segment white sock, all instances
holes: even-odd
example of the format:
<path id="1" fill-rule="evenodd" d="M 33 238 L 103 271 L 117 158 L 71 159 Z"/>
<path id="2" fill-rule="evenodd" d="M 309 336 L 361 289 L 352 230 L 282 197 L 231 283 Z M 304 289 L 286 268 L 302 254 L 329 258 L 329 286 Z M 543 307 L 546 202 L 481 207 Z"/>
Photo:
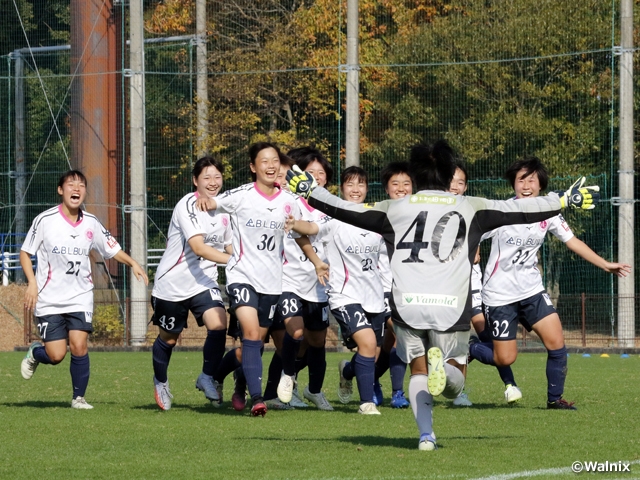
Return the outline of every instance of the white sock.
<path id="1" fill-rule="evenodd" d="M 460 370 L 454 366 L 449 364 L 445 362 L 444 367 L 446 375 L 446 381 L 445 388 L 442 394 L 445 398 L 452 399 L 457 398 L 462 391 L 465 384 L 465 380 L 464 376 Z"/>
<path id="2" fill-rule="evenodd" d="M 432 415 L 433 405 L 433 396 L 428 392 L 427 383 L 427 375 L 411 375 L 409 385 L 409 398 L 416 422 L 421 435 L 426 434 L 432 434 L 434 438 L 433 429 L 433 419 Z"/>

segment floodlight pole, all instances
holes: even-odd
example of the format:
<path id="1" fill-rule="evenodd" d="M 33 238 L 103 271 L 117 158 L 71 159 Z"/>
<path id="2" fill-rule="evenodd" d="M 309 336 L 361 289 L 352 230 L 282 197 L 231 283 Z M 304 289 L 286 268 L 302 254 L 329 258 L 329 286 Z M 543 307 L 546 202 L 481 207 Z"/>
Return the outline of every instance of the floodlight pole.
<path id="1" fill-rule="evenodd" d="M 633 110 L 634 106 L 633 77 L 633 0 L 621 0 L 621 36 L 619 73 L 620 77 L 619 134 L 619 210 L 618 243 L 618 261 L 634 266 L 634 139 Z M 634 297 L 635 293 L 634 272 L 626 277 L 618 279 L 618 342 L 620 347 L 635 347 L 635 306 Z"/>
<path id="2" fill-rule="evenodd" d="M 346 92 L 346 141 L 345 150 L 346 158 L 345 163 L 346 167 L 355 166 L 360 166 L 359 153 L 360 153 L 359 138 L 359 123 L 360 119 L 359 104 L 359 28 L 359 21 L 358 0 L 347 0 L 347 63 L 343 68 L 346 72 L 347 77 Z"/>
<path id="3" fill-rule="evenodd" d="M 143 11 L 143 0 L 130 0 L 130 69 L 124 73 L 129 75 L 130 87 L 130 204 L 129 208 L 130 214 L 131 255 L 146 271 L 147 265 L 147 222 L 146 199 L 146 141 L 145 118 L 145 83 Z M 130 306 L 130 345 L 140 345 L 144 343 L 146 338 L 147 312 L 147 289 L 143 282 L 139 282 L 136 278 L 132 277 L 130 283 L 131 287 Z"/>
<path id="4" fill-rule="evenodd" d="M 197 79 L 196 83 L 197 97 L 197 139 L 196 154 L 198 158 L 206 154 L 208 150 L 207 145 L 208 133 L 208 105 L 207 74 L 207 33 L 206 0 L 196 0 L 196 37 L 195 41 L 196 49 L 196 57 Z"/>

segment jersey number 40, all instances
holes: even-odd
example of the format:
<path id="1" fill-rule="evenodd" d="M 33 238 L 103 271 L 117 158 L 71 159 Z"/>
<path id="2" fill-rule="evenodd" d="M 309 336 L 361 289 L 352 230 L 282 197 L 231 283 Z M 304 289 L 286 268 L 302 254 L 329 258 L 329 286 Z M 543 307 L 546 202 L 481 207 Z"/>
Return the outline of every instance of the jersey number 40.
<path id="1" fill-rule="evenodd" d="M 454 211 L 445 213 L 438 221 L 434 227 L 430 242 L 424 241 L 425 227 L 429 212 L 427 211 L 421 211 L 415 218 L 396 246 L 396 250 L 407 249 L 411 249 L 409 257 L 402 261 L 404 263 L 424 263 L 419 257 L 421 249 L 427 249 L 431 243 L 431 250 L 434 256 L 439 262 L 444 263 L 452 261 L 459 255 L 466 238 L 466 223 L 463 217 L 460 213 Z M 445 258 L 440 258 L 440 246 L 444 232 L 453 217 L 457 217 L 459 220 L 458 231 L 453 245 L 451 251 Z M 414 228 L 415 230 L 413 241 L 404 241 Z"/>

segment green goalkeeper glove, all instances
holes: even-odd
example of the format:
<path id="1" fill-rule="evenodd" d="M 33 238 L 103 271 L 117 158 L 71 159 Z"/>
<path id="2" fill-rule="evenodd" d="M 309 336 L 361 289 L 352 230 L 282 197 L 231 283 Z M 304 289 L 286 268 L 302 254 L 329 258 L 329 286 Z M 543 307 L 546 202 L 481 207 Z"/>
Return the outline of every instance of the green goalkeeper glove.
<path id="1" fill-rule="evenodd" d="M 599 190 L 599 186 L 591 186 L 583 187 L 586 181 L 586 177 L 582 177 L 572 184 L 568 190 L 564 191 L 556 191 L 556 192 L 560 198 L 561 208 L 568 208 L 566 207 L 578 208 L 588 210 L 595 208 L 595 204 L 599 202 L 600 198 Z"/>
<path id="2" fill-rule="evenodd" d="M 306 172 L 304 172 L 295 164 L 288 172 L 286 177 L 291 191 L 296 194 L 306 199 L 310 196 L 313 190 L 318 186 L 313 176 Z"/>

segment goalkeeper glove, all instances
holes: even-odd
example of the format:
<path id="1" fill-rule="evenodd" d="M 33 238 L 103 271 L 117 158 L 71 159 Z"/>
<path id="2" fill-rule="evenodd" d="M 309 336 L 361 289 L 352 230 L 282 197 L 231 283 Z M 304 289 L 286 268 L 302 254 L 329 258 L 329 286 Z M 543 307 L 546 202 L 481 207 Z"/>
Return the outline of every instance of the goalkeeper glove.
<path id="1" fill-rule="evenodd" d="M 311 174 L 304 172 L 295 164 L 288 172 L 286 177 L 291 191 L 296 194 L 306 199 L 310 196 L 312 191 L 318 186 L 314 178 Z"/>
<path id="2" fill-rule="evenodd" d="M 595 204 L 600 200 L 599 186 L 591 186 L 583 187 L 586 181 L 586 177 L 582 177 L 575 182 L 574 182 L 568 190 L 564 191 L 556 191 L 560 198 L 561 208 L 565 208 L 569 207 L 589 210 L 595 208 Z"/>

